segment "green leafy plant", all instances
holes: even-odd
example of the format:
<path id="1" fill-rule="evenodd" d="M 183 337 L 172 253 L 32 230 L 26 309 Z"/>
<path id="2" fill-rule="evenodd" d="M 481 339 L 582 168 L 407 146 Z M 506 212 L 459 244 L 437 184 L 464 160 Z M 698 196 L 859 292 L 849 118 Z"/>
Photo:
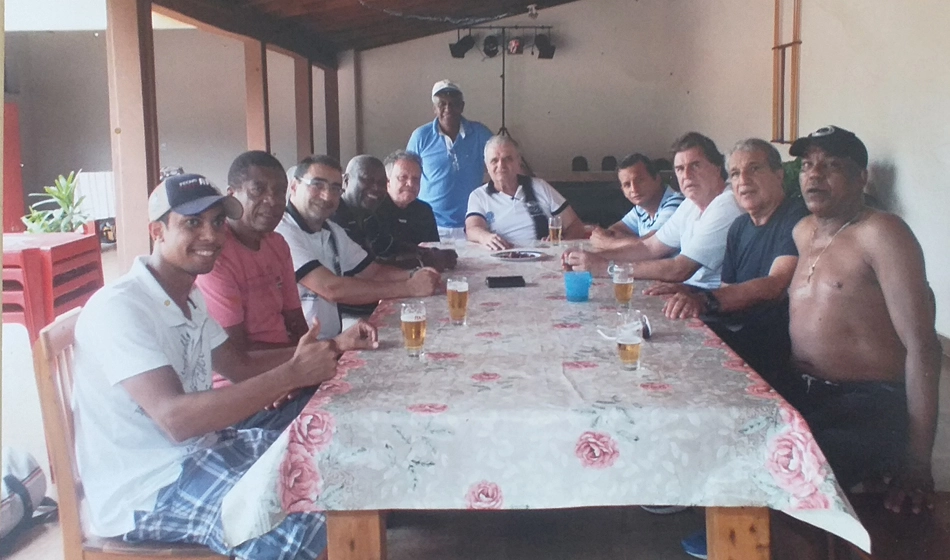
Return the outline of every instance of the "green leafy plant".
<path id="1" fill-rule="evenodd" d="M 75 191 L 79 172 L 72 172 L 66 177 L 60 175 L 54 182 L 54 186 L 46 186 L 43 193 L 32 193 L 28 196 L 44 199 L 29 206 L 30 213 L 21 218 L 29 233 L 73 232 L 81 228 L 89 219 L 87 215 L 79 209 L 85 197 L 81 195 L 77 200 Z"/>

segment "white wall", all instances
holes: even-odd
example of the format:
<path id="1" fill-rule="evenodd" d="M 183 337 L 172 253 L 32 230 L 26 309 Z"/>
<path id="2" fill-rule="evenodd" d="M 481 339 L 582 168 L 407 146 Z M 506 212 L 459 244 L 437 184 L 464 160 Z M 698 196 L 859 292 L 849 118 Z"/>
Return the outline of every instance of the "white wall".
<path id="1" fill-rule="evenodd" d="M 558 47 L 552 60 L 540 60 L 529 53 L 508 57 L 506 123 L 508 130 L 522 145 L 527 161 L 541 174 L 568 171 L 572 157 L 583 154 L 595 169 L 606 154 L 619 158 L 635 150 L 657 157 L 667 155 L 668 147 L 678 135 L 693 129 L 708 133 L 724 149 L 742 136 L 770 134 L 772 12 L 771 3 L 742 0 L 697 1 L 693 0 L 585 0 L 541 11 L 537 20 L 521 16 L 497 22 L 504 25 L 553 25 L 552 41 Z M 486 31 L 481 31 L 478 46 L 461 59 L 451 59 L 447 45 L 456 40 L 455 31 L 361 53 L 363 150 L 380 156 L 405 145 L 412 130 L 433 117 L 429 94 L 433 82 L 446 77 L 458 81 L 466 95 L 465 115 L 496 130 L 501 126 L 501 56 L 487 59 L 477 50 Z M 748 21 L 762 21 L 763 25 L 748 25 Z"/>
<path id="2" fill-rule="evenodd" d="M 867 145 L 871 161 L 871 190 L 907 221 L 923 246 L 930 283 L 937 296 L 937 330 L 947 336 L 950 332 L 950 224 L 945 217 L 950 204 L 950 73 L 943 59 L 950 48 L 947 23 L 950 19 L 950 4 L 937 0 L 921 0 L 899 3 L 886 0 L 826 0 L 822 2 L 806 2 L 803 7 L 802 54 L 801 125 L 803 134 L 827 124 L 837 124 L 857 133 Z"/>

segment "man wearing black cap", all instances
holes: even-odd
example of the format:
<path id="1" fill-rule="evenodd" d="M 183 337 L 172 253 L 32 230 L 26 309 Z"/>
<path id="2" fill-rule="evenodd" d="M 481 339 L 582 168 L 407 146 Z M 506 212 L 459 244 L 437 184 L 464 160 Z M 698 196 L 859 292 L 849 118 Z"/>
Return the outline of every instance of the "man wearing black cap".
<path id="1" fill-rule="evenodd" d="M 941 350 L 936 336 L 934 299 L 926 278 L 922 250 L 912 231 L 899 217 L 864 206 L 862 195 L 867 179 L 868 153 L 863 143 L 852 132 L 830 125 L 794 142 L 789 154 L 802 157 L 800 180 L 803 197 L 811 214 L 800 221 L 793 234 L 800 256 L 789 290 L 792 377 L 800 386 L 789 398 L 803 414 L 843 488 L 847 489 L 860 482 L 882 476 L 890 484 L 884 506 L 899 512 L 908 498 L 913 512 L 932 505 L 933 481 L 930 463 L 936 427 Z"/>
<path id="2" fill-rule="evenodd" d="M 335 374 L 336 360 L 344 350 L 376 347 L 376 330 L 365 323 L 331 341 L 317 341 L 317 323 L 302 337 L 295 348 L 268 350 L 250 354 L 230 341 L 225 331 L 209 317 L 201 293 L 194 286 L 196 275 L 210 273 L 225 240 L 225 219 L 240 219 L 243 208 L 236 198 L 223 196 L 202 175 L 171 175 L 152 192 L 148 205 L 149 232 L 154 244 L 151 256 L 138 258 L 128 274 L 97 292 L 84 307 L 76 326 L 74 398 L 77 460 L 90 513 L 88 520 L 91 533 L 103 537 L 122 537 L 130 542 L 149 541 L 198 543 L 236 558 L 317 558 L 326 546 L 325 518 L 319 514 L 291 514 L 273 531 L 234 547 L 224 542 L 219 511 L 224 495 L 277 438 L 281 431 L 258 429 L 237 430 L 230 427 L 297 389 L 319 384 Z M 227 376 L 235 384 L 211 392 L 212 369 Z"/>

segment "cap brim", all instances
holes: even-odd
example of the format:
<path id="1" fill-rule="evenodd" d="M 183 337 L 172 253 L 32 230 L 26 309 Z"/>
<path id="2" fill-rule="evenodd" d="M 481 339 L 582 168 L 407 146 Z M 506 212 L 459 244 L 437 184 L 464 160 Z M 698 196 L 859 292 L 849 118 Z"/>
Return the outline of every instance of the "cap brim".
<path id="1" fill-rule="evenodd" d="M 811 145 L 816 139 L 807 136 L 796 139 L 792 144 L 789 149 L 789 155 L 797 157 L 803 156 L 809 145 Z"/>
<path id="2" fill-rule="evenodd" d="M 433 97 L 443 93 L 450 92 L 460 93 L 461 95 L 461 90 L 457 88 L 453 87 L 444 87 L 432 93 Z"/>
<path id="3" fill-rule="evenodd" d="M 221 203 L 225 211 L 225 215 L 229 218 L 234 219 L 239 219 L 243 214 L 243 206 L 234 198 L 230 196 L 216 195 L 199 198 L 180 205 L 172 209 L 173 212 L 187 216 L 192 216 L 200 214 L 219 202 Z"/>

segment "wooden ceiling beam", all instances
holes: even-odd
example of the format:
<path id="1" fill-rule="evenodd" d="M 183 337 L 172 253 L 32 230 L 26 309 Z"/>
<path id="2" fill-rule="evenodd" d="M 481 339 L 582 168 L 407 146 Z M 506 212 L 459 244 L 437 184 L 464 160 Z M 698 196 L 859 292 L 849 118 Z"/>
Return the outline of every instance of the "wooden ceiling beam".
<path id="1" fill-rule="evenodd" d="M 307 58 L 314 64 L 324 69 L 334 69 L 338 67 L 337 57 L 338 47 L 311 30 L 292 22 L 285 21 L 250 9 L 216 0 L 152 0 L 154 10 L 164 15 L 190 23 L 200 28 L 210 26 L 214 28 L 253 39 L 288 50 Z"/>

